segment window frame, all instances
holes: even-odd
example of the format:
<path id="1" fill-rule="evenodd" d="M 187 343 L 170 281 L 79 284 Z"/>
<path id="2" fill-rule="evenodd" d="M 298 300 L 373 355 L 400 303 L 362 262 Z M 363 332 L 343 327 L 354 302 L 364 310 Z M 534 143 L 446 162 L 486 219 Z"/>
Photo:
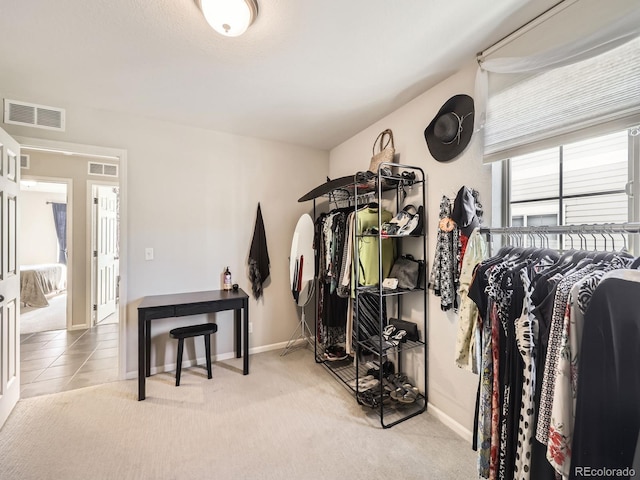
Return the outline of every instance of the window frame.
<path id="1" fill-rule="evenodd" d="M 628 141 L 627 150 L 628 155 L 627 162 L 628 168 L 627 183 L 623 189 L 610 192 L 598 192 L 585 194 L 562 196 L 562 149 L 564 145 L 579 141 L 604 135 L 621 130 L 605 124 L 599 128 L 591 129 L 576 139 L 575 134 L 557 138 L 558 144 L 552 147 L 560 149 L 559 158 L 559 196 L 547 200 L 553 200 L 557 199 L 559 203 L 558 214 L 558 225 L 565 225 L 565 216 L 563 199 L 568 198 L 598 196 L 614 193 L 626 193 L 628 202 L 628 223 L 640 222 L 640 125 L 626 128 Z M 493 189 L 493 197 L 496 201 L 493 208 L 494 218 L 500 218 L 500 226 L 511 226 L 511 158 L 507 158 L 502 161 L 492 163 Z M 629 235 L 629 249 L 633 252 L 640 252 L 640 235 Z M 539 150 L 543 150 L 551 147 L 551 145 L 545 144 L 540 146 Z M 540 198 L 532 201 L 546 200 Z"/>

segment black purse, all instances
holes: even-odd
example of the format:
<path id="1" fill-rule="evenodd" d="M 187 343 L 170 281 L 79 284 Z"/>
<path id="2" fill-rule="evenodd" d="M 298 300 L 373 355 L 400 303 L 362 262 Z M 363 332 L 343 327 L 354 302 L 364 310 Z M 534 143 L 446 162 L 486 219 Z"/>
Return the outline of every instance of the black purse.
<path id="1" fill-rule="evenodd" d="M 389 278 L 396 278 L 398 281 L 398 287 L 404 289 L 414 289 L 420 286 L 421 280 L 421 274 L 424 268 L 424 262 L 422 261 L 415 260 L 412 255 L 404 255 L 396 259 L 389 274 Z"/>
<path id="2" fill-rule="evenodd" d="M 397 330 L 403 330 L 407 332 L 405 338 L 406 340 L 413 341 L 419 341 L 418 325 L 412 322 L 394 318 L 389 318 L 389 324 L 395 326 Z"/>

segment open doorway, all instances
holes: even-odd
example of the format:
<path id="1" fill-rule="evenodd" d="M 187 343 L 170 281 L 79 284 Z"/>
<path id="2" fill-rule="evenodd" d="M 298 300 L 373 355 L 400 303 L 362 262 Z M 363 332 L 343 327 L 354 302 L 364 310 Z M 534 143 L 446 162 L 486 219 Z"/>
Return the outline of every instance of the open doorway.
<path id="1" fill-rule="evenodd" d="M 21 221 L 19 227 L 19 236 L 20 242 L 19 257 L 21 285 L 20 331 L 21 335 L 67 329 L 72 297 L 67 290 L 70 272 L 68 268 L 67 243 L 72 227 L 68 221 L 67 210 L 71 208 L 68 197 L 70 179 L 61 179 L 23 176 L 20 183 L 19 217 Z"/>
<path id="2" fill-rule="evenodd" d="M 23 145 L 22 153 L 30 157 L 21 170 L 22 179 L 52 180 L 54 174 L 67 176 L 67 237 L 66 247 L 58 242 L 67 255 L 66 292 L 60 293 L 67 296 L 66 320 L 59 324 L 57 329 L 21 334 L 21 397 L 25 398 L 114 381 L 121 377 L 120 318 L 118 302 L 119 255 L 113 256 L 111 269 L 107 272 L 115 282 L 102 282 L 106 292 L 114 297 L 113 310 L 98 322 L 94 305 L 97 272 L 94 268 L 94 241 L 98 232 L 94 222 L 94 186 L 100 184 L 119 191 L 119 160 L 115 157 L 76 153 L 70 149 L 60 150 L 44 148 L 30 149 Z M 116 204 L 109 241 L 115 246 L 119 246 L 120 220 Z M 18 237 L 20 250 L 28 247 L 27 238 Z M 32 223 L 28 214 L 22 214 L 21 223 L 28 224 Z M 20 322 L 26 323 L 28 312 Z"/>

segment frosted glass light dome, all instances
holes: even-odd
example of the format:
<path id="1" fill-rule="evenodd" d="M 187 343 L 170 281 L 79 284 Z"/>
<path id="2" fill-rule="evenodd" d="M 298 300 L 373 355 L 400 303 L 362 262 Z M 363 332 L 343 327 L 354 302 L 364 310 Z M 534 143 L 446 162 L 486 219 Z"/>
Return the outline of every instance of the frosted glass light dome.
<path id="1" fill-rule="evenodd" d="M 257 3 L 253 0 L 200 0 L 200 6 L 205 18 L 212 28 L 221 34 L 226 36 L 235 37 L 243 34 L 254 21 L 258 11 Z"/>

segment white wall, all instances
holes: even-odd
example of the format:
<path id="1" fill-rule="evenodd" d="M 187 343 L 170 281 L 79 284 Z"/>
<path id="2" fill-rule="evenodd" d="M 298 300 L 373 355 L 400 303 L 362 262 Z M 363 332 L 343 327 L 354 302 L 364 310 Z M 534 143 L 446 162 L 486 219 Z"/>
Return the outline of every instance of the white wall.
<path id="1" fill-rule="evenodd" d="M 51 204 L 46 202 L 66 203 L 66 195 L 59 193 L 48 193 L 33 191 L 21 190 L 20 194 L 19 211 L 20 222 L 19 229 L 19 236 L 21 240 L 19 252 L 19 265 L 58 263 L 58 244 Z"/>
<path id="2" fill-rule="evenodd" d="M 299 197 L 324 180 L 328 172 L 328 152 L 281 143 L 239 136 L 71 105 L 60 105 L 52 98 L 24 98 L 17 91 L 3 91 L 0 84 L 0 96 L 50 105 L 58 105 L 67 109 L 67 131 L 62 133 L 8 125 L 2 125 L 12 135 L 124 149 L 128 152 L 127 182 L 128 222 L 128 263 L 123 269 L 128 277 L 126 372 L 135 377 L 137 370 L 137 303 L 146 295 L 215 289 L 221 286 L 220 275 L 225 266 L 230 266 L 234 282 L 250 293 L 246 266 L 258 202 L 261 202 L 271 263 L 271 276 L 265 289 L 264 298 L 257 302 L 251 299 L 250 309 L 253 332 L 250 341 L 253 348 L 287 341 L 298 321 L 298 313 L 290 294 L 288 260 L 293 231 L 300 214 L 310 211 L 311 205 L 296 202 Z M 192 317 L 186 319 L 154 322 L 153 336 L 152 366 L 175 363 L 175 346 L 166 333 L 175 323 L 200 321 Z M 215 354 L 233 353 L 232 313 L 224 312 L 216 315 L 220 328 L 216 335 Z M 145 247 L 154 247 L 154 261 L 144 261 Z"/>
<path id="3" fill-rule="evenodd" d="M 444 194 L 453 199 L 461 186 L 466 185 L 479 190 L 485 213 L 484 224 L 490 225 L 491 168 L 482 164 L 481 150 L 473 138 L 470 145 L 461 156 L 447 163 L 438 162 L 431 157 L 424 139 L 423 132 L 444 102 L 455 94 L 465 93 L 473 96 L 476 67 L 475 61 L 470 61 L 468 66 L 417 98 L 330 151 L 330 176 L 335 177 L 352 174 L 368 168 L 373 143 L 379 132 L 386 128 L 392 129 L 399 163 L 418 166 L 425 170 L 428 182 L 427 202 L 428 264 L 432 264 L 436 238 L 440 200 Z M 468 430 L 472 429 L 477 383 L 477 376 L 457 368 L 454 362 L 454 350 L 457 327 L 457 318 L 453 312 L 441 312 L 440 299 L 430 292 L 428 299 L 428 374 L 429 402 Z M 420 309 L 412 309 L 412 320 L 419 321 L 421 313 Z"/>

